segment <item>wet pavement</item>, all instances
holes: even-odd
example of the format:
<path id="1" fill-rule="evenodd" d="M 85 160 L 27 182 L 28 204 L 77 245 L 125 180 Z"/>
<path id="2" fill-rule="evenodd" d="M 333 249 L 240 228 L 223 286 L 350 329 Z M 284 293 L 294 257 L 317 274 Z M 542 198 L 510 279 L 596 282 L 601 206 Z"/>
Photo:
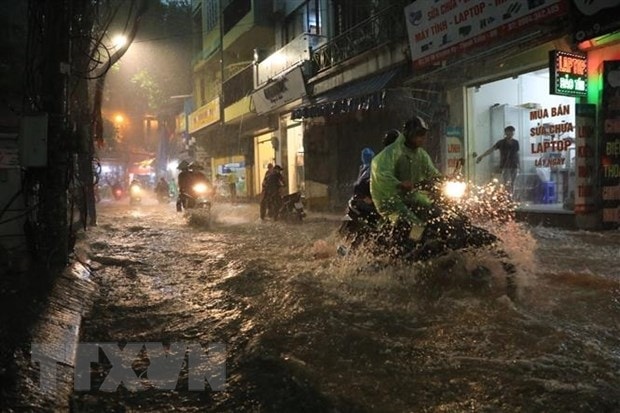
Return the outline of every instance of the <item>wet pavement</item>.
<path id="1" fill-rule="evenodd" d="M 149 356 L 142 353 L 131 366 L 143 382 L 132 392 L 122 386 L 111 392 L 100 389 L 112 366 L 104 356 L 91 366 L 91 391 L 73 391 L 70 402 L 74 412 L 105 411 L 140 412 L 184 411 L 339 412 L 461 412 L 465 411 L 546 412 L 620 412 L 620 232 L 605 233 L 526 227 L 515 222 L 490 228 L 501 237 L 517 268 L 518 298 L 514 302 L 505 296 L 505 276 L 499 262 L 483 251 L 475 255 L 452 254 L 432 262 L 410 266 L 377 265 L 377 257 L 337 254 L 337 216 L 313 214 L 301 225 L 259 221 L 257 205 L 217 204 L 211 224 L 175 213 L 173 205 L 146 204 L 134 206 L 111 202 L 99 204 L 99 226 L 90 230 L 80 254 L 91 260 L 97 291 L 92 309 L 83 320 L 79 341 L 85 343 L 154 343 L 226 344 L 226 390 L 188 391 L 189 370 L 184 364 L 175 390 L 156 389 L 148 379 Z M 492 270 L 491 289 L 473 289 L 463 280 L 479 264 Z"/>

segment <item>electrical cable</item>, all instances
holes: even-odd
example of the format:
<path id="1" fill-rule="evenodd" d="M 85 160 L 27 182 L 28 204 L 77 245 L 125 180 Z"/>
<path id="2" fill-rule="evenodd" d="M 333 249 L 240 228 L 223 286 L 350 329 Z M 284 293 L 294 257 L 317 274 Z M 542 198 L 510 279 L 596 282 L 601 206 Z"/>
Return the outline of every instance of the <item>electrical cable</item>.
<path id="1" fill-rule="evenodd" d="M 9 208 L 22 192 L 23 192 L 21 188 L 11 197 L 11 198 L 5 206 L 0 212 L 0 223 L 2 218 L 5 213 Z"/>

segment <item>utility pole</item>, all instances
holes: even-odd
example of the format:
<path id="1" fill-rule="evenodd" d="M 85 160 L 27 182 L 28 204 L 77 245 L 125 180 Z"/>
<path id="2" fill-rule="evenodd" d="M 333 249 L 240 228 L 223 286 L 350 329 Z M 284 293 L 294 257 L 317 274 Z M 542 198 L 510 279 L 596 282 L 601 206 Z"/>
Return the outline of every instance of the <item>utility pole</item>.
<path id="1" fill-rule="evenodd" d="M 64 267 L 67 263 L 70 249 L 68 223 L 67 198 L 68 174 L 70 158 L 71 137 L 68 131 L 68 106 L 67 95 L 70 60 L 69 55 L 69 29 L 70 25 L 69 0 L 45 0 L 43 7 L 42 27 L 30 27 L 29 30 L 41 30 L 43 42 L 43 76 L 41 88 L 41 110 L 49 114 L 47 157 L 47 166 L 40 171 L 40 194 L 38 207 L 41 227 L 44 242 L 42 246 L 43 258 L 48 266 L 52 268 Z M 31 0 L 33 7 L 40 7 L 41 1 Z"/>

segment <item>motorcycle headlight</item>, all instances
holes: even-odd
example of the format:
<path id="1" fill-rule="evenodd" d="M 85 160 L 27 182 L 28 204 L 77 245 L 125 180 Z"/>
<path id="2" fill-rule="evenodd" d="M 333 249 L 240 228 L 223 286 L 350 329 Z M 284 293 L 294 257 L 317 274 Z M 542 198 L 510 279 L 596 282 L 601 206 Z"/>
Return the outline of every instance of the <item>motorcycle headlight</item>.
<path id="1" fill-rule="evenodd" d="M 458 199 L 462 198 L 465 194 L 466 190 L 466 183 L 458 181 L 448 181 L 444 183 L 443 190 L 443 194 L 447 197 L 453 199 Z"/>
<path id="2" fill-rule="evenodd" d="M 140 194 L 141 190 L 142 189 L 138 186 L 134 185 L 135 186 L 131 186 L 130 191 L 132 195 L 136 195 Z"/>
<path id="3" fill-rule="evenodd" d="M 193 191 L 197 194 L 203 194 L 207 193 L 208 189 L 208 188 L 207 184 L 203 183 L 198 183 L 193 186 Z"/>

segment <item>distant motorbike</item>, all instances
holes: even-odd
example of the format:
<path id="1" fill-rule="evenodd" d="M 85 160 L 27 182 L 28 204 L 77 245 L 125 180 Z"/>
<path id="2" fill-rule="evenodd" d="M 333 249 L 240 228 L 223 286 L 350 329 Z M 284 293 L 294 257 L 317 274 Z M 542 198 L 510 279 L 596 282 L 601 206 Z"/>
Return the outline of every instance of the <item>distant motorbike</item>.
<path id="1" fill-rule="evenodd" d="M 142 202 L 143 190 L 142 186 L 138 183 L 135 182 L 130 185 L 129 189 L 130 205 L 134 205 L 139 204 Z"/>
<path id="2" fill-rule="evenodd" d="M 303 200 L 303 196 L 301 192 L 296 192 L 291 194 L 285 195 L 281 198 L 280 207 L 278 212 L 275 218 L 288 222 L 297 223 L 301 223 L 306 215 L 304 209 Z"/>
<path id="3" fill-rule="evenodd" d="M 160 192 L 162 193 L 157 193 L 157 199 L 160 204 L 166 204 L 170 202 L 172 198 L 172 195 L 169 193 L 171 192 Z"/>
<path id="4" fill-rule="evenodd" d="M 166 204 L 170 202 L 172 198 L 172 195 L 169 190 L 168 187 L 162 188 L 164 187 L 159 187 L 157 188 L 156 189 L 156 195 L 157 199 L 160 204 Z"/>
<path id="5" fill-rule="evenodd" d="M 112 186 L 112 194 L 113 198 L 117 201 L 121 200 L 124 194 L 124 192 L 122 187 L 120 184 L 116 184 Z"/>

